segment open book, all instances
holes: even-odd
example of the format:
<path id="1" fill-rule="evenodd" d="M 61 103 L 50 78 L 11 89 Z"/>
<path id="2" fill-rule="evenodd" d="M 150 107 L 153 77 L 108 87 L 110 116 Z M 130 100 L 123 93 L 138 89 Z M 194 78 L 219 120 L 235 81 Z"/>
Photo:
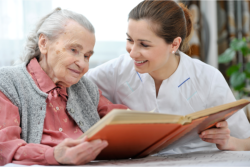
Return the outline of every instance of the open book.
<path id="1" fill-rule="evenodd" d="M 245 106 L 250 103 L 248 100 L 243 99 L 234 102 L 202 110 L 185 116 L 155 113 L 136 111 L 130 111 L 117 109 L 113 110 L 104 117 L 80 137 L 88 136 L 89 141 L 97 139 L 107 140 L 109 144 L 98 156 L 96 159 L 115 159 L 138 158 L 143 157 L 158 152 L 172 143 L 181 138 L 185 138 L 185 135 L 188 135 L 190 131 L 194 131 L 197 133 L 213 127 L 219 122 L 225 120 L 233 114 Z"/>

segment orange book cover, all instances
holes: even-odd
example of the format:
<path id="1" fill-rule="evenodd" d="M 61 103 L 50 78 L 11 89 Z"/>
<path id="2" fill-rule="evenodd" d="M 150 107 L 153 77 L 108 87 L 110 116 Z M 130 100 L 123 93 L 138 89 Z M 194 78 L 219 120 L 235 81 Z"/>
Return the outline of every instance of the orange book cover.
<path id="1" fill-rule="evenodd" d="M 98 122 L 86 132 L 80 138 L 87 136 L 89 141 L 97 139 L 106 140 L 109 144 L 95 159 L 102 160 L 118 159 L 139 158 L 144 157 L 153 153 L 156 153 L 170 145 L 173 146 L 181 139 L 185 139 L 186 135 L 194 134 L 198 136 L 199 133 L 209 128 L 213 128 L 217 122 L 223 121 L 245 106 L 250 103 L 248 100 L 238 100 L 238 101 L 210 108 L 184 116 L 166 114 L 143 112 L 136 111 L 116 110 L 112 111 Z"/>
<path id="2" fill-rule="evenodd" d="M 170 134 L 182 126 L 179 124 L 120 124 L 116 125 L 109 125 L 105 126 L 102 130 L 88 140 L 100 139 L 105 140 L 109 143 L 108 147 L 103 150 L 98 156 L 97 159 L 118 159 L 131 158 L 135 157 L 138 153 L 147 148 L 155 143 L 160 139 Z"/>
<path id="3" fill-rule="evenodd" d="M 137 158 L 141 158 L 151 154 L 157 153 L 158 152 L 183 136 L 189 132 L 202 122 L 206 117 L 202 117 L 204 118 L 200 118 L 193 121 L 189 124 L 183 125 L 179 128 L 169 135 L 167 135 L 159 141 L 147 149 L 145 150 L 137 156 Z"/>

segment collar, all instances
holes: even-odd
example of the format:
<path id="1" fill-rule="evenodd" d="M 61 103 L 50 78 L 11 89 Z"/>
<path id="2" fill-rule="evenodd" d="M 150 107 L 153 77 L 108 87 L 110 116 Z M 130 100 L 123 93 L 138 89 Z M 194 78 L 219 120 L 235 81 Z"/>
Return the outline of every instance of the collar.
<path id="1" fill-rule="evenodd" d="M 68 96 L 66 90 L 66 88 L 60 85 L 56 85 L 51 79 L 43 70 L 38 62 L 36 58 L 33 58 L 29 63 L 27 66 L 27 69 L 30 74 L 31 74 L 33 79 L 37 81 L 38 86 L 40 89 L 42 91 L 48 94 L 50 91 L 56 88 L 61 88 L 59 92 L 67 97 Z"/>

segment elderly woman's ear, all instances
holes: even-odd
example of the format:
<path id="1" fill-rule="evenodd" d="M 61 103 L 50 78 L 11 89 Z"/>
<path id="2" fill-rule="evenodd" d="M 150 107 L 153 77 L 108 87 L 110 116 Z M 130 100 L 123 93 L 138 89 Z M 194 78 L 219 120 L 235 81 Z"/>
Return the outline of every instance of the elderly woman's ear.
<path id="1" fill-rule="evenodd" d="M 41 54 L 40 58 L 41 58 L 45 55 L 47 54 L 48 50 L 48 42 L 49 42 L 47 37 L 43 34 L 40 34 L 38 44 Z"/>

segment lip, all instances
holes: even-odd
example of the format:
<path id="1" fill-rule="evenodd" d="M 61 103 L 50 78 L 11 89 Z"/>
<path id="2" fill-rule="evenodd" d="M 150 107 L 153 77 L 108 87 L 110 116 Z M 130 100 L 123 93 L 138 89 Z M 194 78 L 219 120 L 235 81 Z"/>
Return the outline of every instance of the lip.
<path id="1" fill-rule="evenodd" d="M 147 63 L 149 61 L 147 61 L 143 63 L 136 63 L 136 61 L 135 59 L 134 64 L 137 66 L 141 66 Z M 140 60 L 136 60 L 138 61 L 140 61 Z"/>
<path id="2" fill-rule="evenodd" d="M 81 73 L 82 72 L 72 69 L 69 68 L 69 69 L 72 73 L 74 76 L 78 77 Z"/>

